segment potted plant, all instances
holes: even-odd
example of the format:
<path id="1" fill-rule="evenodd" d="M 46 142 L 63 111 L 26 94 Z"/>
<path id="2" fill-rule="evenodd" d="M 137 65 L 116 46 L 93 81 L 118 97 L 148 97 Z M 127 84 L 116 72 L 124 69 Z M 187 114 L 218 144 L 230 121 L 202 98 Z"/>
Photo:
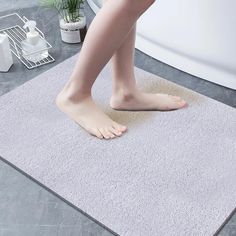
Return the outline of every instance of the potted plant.
<path id="1" fill-rule="evenodd" d="M 86 22 L 86 17 L 83 11 L 82 12 L 84 1 L 86 0 L 39 0 L 39 4 L 42 6 L 50 8 L 54 8 L 58 11 L 59 15 L 59 21 L 62 41 L 69 43 L 76 43 L 83 42 L 87 31 Z"/>

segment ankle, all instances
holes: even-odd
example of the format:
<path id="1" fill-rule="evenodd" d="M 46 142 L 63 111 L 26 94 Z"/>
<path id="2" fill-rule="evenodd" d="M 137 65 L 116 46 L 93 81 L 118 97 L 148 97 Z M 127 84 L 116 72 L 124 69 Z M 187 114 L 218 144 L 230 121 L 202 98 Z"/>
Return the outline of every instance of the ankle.
<path id="1" fill-rule="evenodd" d="M 122 87 L 114 89 L 113 90 L 112 96 L 114 100 L 115 99 L 126 101 L 129 101 L 135 97 L 136 92 L 136 88 L 129 88 Z"/>
<path id="2" fill-rule="evenodd" d="M 87 91 L 81 90 L 72 91 L 67 88 L 63 88 L 63 90 L 58 94 L 57 99 L 61 100 L 61 101 L 73 103 L 78 103 L 86 99 L 88 99 L 92 98 L 91 93 L 91 91 Z"/>
<path id="3" fill-rule="evenodd" d="M 78 88 L 78 86 L 77 84 L 73 82 L 73 79 L 72 81 L 68 81 L 60 93 L 66 100 L 69 100 L 73 102 L 77 102 L 87 98 L 91 97 L 91 89 L 86 90 L 84 89 Z"/>

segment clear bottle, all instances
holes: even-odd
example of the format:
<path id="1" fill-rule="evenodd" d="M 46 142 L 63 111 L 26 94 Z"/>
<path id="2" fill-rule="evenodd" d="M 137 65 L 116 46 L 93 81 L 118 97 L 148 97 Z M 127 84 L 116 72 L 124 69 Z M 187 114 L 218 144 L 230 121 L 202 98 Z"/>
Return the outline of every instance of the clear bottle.
<path id="1" fill-rule="evenodd" d="M 26 59 L 35 63 L 43 59 L 48 57 L 48 53 L 47 44 L 46 40 L 40 37 L 39 32 L 35 30 L 36 24 L 36 22 L 31 20 L 28 20 L 23 27 L 25 30 L 28 26 L 29 30 L 30 31 L 26 33 L 26 39 L 21 42 L 22 52 L 22 56 Z"/>

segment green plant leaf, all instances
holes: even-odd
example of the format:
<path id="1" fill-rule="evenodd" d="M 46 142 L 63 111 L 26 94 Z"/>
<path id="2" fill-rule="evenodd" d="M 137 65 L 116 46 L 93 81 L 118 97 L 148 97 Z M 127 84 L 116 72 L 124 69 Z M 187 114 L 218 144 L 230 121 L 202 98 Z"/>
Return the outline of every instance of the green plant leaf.
<path id="1" fill-rule="evenodd" d="M 80 20 L 80 16 L 81 16 L 79 13 L 81 8 L 84 8 L 80 5 L 84 4 L 85 0 L 39 0 L 39 5 L 49 8 L 55 8 L 61 16 L 67 23 L 71 22 L 75 22 Z"/>

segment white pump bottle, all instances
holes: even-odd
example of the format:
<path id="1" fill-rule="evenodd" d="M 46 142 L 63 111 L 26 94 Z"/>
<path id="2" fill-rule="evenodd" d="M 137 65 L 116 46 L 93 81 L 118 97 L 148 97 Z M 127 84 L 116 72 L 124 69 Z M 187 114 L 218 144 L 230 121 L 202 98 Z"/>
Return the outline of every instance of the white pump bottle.
<path id="1" fill-rule="evenodd" d="M 34 21 L 27 21 L 23 27 L 25 30 L 28 26 L 29 32 L 26 33 L 27 40 L 30 44 L 35 45 L 37 44 L 40 37 L 39 38 L 39 33 L 35 30 L 36 24 L 36 22 Z"/>
<path id="2" fill-rule="evenodd" d="M 36 24 L 36 22 L 32 20 L 28 20 L 23 27 L 25 30 L 28 26 L 29 30 L 30 31 L 26 33 L 26 39 L 21 42 L 22 52 L 23 57 L 28 60 L 33 62 L 37 62 L 44 59 L 44 58 L 48 57 L 48 55 L 47 42 L 43 39 L 40 37 L 39 32 L 35 30 Z"/>

